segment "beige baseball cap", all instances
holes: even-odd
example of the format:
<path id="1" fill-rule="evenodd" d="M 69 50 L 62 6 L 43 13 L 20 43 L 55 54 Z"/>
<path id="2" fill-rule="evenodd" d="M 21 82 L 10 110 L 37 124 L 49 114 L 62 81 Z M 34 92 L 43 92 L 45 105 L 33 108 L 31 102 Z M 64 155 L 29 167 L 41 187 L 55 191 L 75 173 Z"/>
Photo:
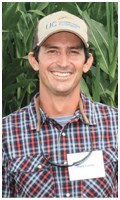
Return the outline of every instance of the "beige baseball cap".
<path id="1" fill-rule="evenodd" d="M 65 31 L 70 32 L 75 34 L 82 40 L 85 45 L 86 49 L 87 48 L 89 47 L 88 40 L 88 28 L 86 24 L 83 20 L 76 16 L 65 11 L 60 11 L 53 13 L 41 19 L 38 23 L 37 30 L 35 36 L 33 48 L 42 44 L 47 38 L 55 33 Z"/>

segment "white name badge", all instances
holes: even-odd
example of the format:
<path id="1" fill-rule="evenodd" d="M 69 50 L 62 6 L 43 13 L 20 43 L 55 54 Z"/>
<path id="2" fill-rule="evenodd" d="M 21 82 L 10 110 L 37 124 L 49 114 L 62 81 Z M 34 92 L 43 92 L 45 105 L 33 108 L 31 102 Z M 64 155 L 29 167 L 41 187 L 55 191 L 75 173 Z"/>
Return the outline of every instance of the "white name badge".
<path id="1" fill-rule="evenodd" d="M 73 166 L 68 168 L 69 172 L 69 175 L 70 181 L 79 180 L 90 179 L 94 178 L 105 177 L 105 172 L 103 159 L 103 155 L 102 150 L 95 150 L 97 151 L 93 151 L 89 157 L 82 163 L 78 166 Z M 88 153 L 89 152 L 80 152 L 82 153 L 68 154 L 67 153 L 68 164 L 73 164 L 71 163 L 76 162 L 84 158 Z"/>

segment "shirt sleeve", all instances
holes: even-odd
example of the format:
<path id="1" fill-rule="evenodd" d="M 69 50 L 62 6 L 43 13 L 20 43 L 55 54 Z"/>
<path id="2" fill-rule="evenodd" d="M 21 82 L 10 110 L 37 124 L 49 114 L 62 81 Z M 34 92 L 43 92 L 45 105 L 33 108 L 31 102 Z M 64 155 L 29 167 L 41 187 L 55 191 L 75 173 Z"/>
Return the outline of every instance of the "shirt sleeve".
<path id="1" fill-rule="evenodd" d="M 5 198 L 15 197 L 15 186 L 12 176 L 10 176 L 10 173 L 8 167 L 8 161 L 6 155 L 6 154 L 3 150 L 3 155 L 2 170 L 2 197 Z"/>

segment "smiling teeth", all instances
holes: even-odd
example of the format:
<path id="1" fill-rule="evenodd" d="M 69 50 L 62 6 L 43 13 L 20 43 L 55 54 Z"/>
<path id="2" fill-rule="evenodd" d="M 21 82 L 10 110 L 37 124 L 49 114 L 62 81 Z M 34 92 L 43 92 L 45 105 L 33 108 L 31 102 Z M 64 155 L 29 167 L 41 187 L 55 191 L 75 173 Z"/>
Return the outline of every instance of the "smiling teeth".
<path id="1" fill-rule="evenodd" d="M 70 73 L 63 73 L 57 72 L 53 72 L 54 75 L 62 77 L 66 77 L 70 75 Z"/>

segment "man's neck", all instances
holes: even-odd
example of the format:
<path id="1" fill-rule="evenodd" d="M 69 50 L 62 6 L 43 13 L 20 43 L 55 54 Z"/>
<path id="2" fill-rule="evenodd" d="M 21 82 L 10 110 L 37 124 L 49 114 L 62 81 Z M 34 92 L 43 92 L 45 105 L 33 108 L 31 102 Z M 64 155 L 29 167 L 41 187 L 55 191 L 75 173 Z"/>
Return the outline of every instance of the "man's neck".
<path id="1" fill-rule="evenodd" d="M 44 93 L 43 95 L 40 91 L 40 105 L 44 112 L 50 117 L 66 116 L 73 115 L 78 107 L 79 105 L 80 93 L 78 92 L 77 94 L 65 96 L 49 95 Z"/>

